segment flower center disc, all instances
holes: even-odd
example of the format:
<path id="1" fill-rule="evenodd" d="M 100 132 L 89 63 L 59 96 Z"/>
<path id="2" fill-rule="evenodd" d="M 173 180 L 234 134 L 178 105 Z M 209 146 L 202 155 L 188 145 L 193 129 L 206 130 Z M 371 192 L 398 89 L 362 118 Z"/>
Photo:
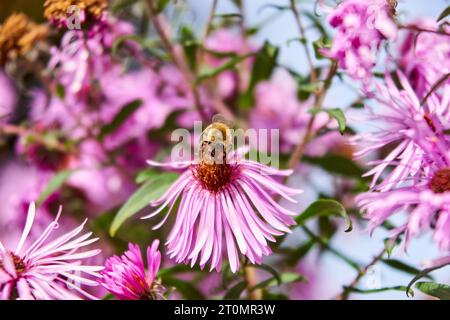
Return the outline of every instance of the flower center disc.
<path id="1" fill-rule="evenodd" d="M 433 192 L 438 193 L 442 193 L 448 191 L 450 191 L 450 168 L 446 168 L 438 171 L 435 174 L 431 180 L 429 184 L 429 186 Z"/>
<path id="2" fill-rule="evenodd" d="M 10 252 L 10 255 L 13 261 L 17 274 L 20 274 L 24 272 L 25 270 L 25 264 L 22 259 L 18 256 Z M 4 271 L 3 264 L 3 263 L 0 259 L 0 269 L 3 269 Z"/>
<path id="3" fill-rule="evenodd" d="M 201 163 L 195 167 L 194 172 L 194 176 L 202 183 L 203 187 L 213 192 L 218 192 L 231 181 L 232 175 L 233 170 L 229 164 L 213 164 Z"/>

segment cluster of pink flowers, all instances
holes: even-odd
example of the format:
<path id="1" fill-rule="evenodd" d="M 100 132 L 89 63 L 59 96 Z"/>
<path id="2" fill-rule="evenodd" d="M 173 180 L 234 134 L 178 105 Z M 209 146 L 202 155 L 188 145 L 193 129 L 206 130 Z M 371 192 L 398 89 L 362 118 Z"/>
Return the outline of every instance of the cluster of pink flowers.
<path id="1" fill-rule="evenodd" d="M 343 69 L 352 77 L 361 81 L 366 84 L 373 78 L 372 73 L 373 68 L 376 64 L 380 50 L 379 50 L 384 40 L 392 40 L 396 38 L 397 32 L 397 28 L 393 18 L 393 13 L 394 9 L 388 0 L 371 0 L 367 1 L 353 0 L 344 0 L 329 16 L 329 21 L 332 27 L 337 29 L 331 48 L 322 50 L 322 53 L 326 56 L 336 60 L 339 67 Z"/>
<path id="2" fill-rule="evenodd" d="M 398 64 L 410 81 L 412 87 L 415 91 L 419 98 L 423 98 L 437 81 L 450 72 L 450 44 L 448 40 L 450 29 L 448 25 L 443 26 L 443 33 L 438 33 L 440 27 L 432 19 L 420 19 L 410 25 L 411 29 L 406 35 L 399 50 Z M 421 33 L 414 30 L 417 28 L 422 29 Z"/>
<path id="3" fill-rule="evenodd" d="M 443 251 L 450 251 L 450 214 L 449 210 L 450 172 L 450 156 L 449 152 L 450 142 L 445 132 L 449 129 L 450 95 L 448 90 L 440 91 L 440 94 L 432 93 L 424 103 L 420 101 L 408 80 L 402 72 L 396 73 L 400 81 L 401 89 L 399 89 L 390 76 L 386 75 L 385 81 L 386 85 L 378 84 L 373 98 L 384 108 L 378 111 L 373 110 L 371 120 L 383 123 L 384 127 L 380 130 L 359 136 L 358 140 L 367 145 L 356 155 L 361 156 L 389 145 L 396 145 L 383 159 L 372 161 L 374 168 L 365 175 L 373 177 L 370 191 L 357 196 L 357 201 L 369 218 L 372 228 L 378 226 L 395 213 L 407 212 L 406 222 L 393 231 L 393 236 L 405 232 L 407 242 L 411 237 L 427 229 L 433 229 L 435 240 Z"/>

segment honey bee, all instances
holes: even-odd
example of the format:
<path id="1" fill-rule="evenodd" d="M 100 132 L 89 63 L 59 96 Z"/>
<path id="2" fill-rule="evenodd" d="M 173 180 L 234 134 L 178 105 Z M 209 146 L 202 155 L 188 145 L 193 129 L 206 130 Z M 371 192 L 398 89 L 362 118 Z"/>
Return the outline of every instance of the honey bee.
<path id="1" fill-rule="evenodd" d="M 233 139 L 231 129 L 232 124 L 221 115 L 215 115 L 212 122 L 202 133 L 200 139 L 201 145 L 200 156 L 202 163 L 211 164 L 221 164 L 226 163 L 227 154 L 232 148 L 232 141 Z"/>

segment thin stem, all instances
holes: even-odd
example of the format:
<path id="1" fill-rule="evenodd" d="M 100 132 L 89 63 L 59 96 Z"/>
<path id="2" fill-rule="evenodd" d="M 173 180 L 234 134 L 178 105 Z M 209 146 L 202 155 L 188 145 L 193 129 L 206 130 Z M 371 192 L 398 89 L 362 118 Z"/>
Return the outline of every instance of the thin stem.
<path id="1" fill-rule="evenodd" d="M 212 23 L 214 18 L 215 12 L 217 8 L 218 2 L 218 0 L 213 0 L 206 25 L 202 36 L 201 39 L 202 40 L 201 43 L 204 43 L 204 41 L 212 30 Z"/>
<path id="2" fill-rule="evenodd" d="M 424 32 L 433 33 L 445 36 L 450 36 L 450 33 L 449 33 L 444 30 L 437 30 L 425 29 L 417 26 L 411 25 L 398 25 L 398 28 L 403 29 L 419 32 Z"/>
<path id="3" fill-rule="evenodd" d="M 199 61 L 203 61 L 205 56 L 207 52 L 203 46 L 208 36 L 212 30 L 212 25 L 215 14 L 218 4 L 218 0 L 213 0 L 206 24 L 202 35 L 200 39 L 200 44 L 202 44 L 202 49 L 199 55 Z M 228 119 L 234 122 L 236 121 L 236 117 L 233 113 L 223 101 L 219 98 L 215 98 L 213 102 L 216 110 Z M 198 63 L 197 66 L 198 68 Z"/>
<path id="4" fill-rule="evenodd" d="M 247 287 L 248 297 L 249 300 L 260 300 L 261 298 L 261 291 L 260 289 L 252 290 L 256 285 L 257 284 L 255 268 L 250 265 L 246 263 L 243 268 L 243 274 L 244 278 L 247 283 Z"/>
<path id="5" fill-rule="evenodd" d="M 420 104 L 421 106 L 425 105 L 425 104 L 427 100 L 433 93 L 434 92 L 450 78 L 450 73 L 447 73 L 442 77 L 434 84 L 430 90 L 424 97 L 421 101 Z"/>
<path id="6" fill-rule="evenodd" d="M 312 57 L 307 45 L 306 41 L 306 33 L 299 13 L 297 8 L 296 1 L 297 0 L 290 0 L 290 3 L 291 9 L 294 15 L 296 22 L 298 28 L 302 39 L 301 43 L 302 43 L 304 48 L 308 64 L 310 68 L 311 82 L 316 84 L 317 80 L 317 75 L 314 66 Z"/>
<path id="7" fill-rule="evenodd" d="M 351 267 L 356 270 L 360 271 L 360 267 L 359 264 L 336 249 L 330 246 L 329 243 L 317 235 L 312 232 L 309 228 L 303 225 L 301 227 L 303 231 L 307 234 L 310 239 L 318 243 L 328 250 L 331 253 L 346 263 Z"/>
<path id="8" fill-rule="evenodd" d="M 15 135 L 21 137 L 21 136 L 32 135 L 34 140 L 35 141 L 51 149 L 57 150 L 61 152 L 67 152 L 67 147 L 63 144 L 58 141 L 49 142 L 45 137 L 38 133 L 30 131 L 25 128 L 18 126 L 10 124 L 5 124 L 0 127 L 0 131 L 7 135 Z"/>
<path id="9" fill-rule="evenodd" d="M 387 247 L 384 247 L 366 266 L 361 269 L 360 269 L 358 273 L 354 279 L 349 285 L 344 287 L 344 289 L 342 293 L 336 297 L 336 300 L 344 300 L 348 299 L 349 295 L 358 284 L 359 282 L 366 274 L 372 266 L 379 262 L 387 251 Z"/>
<path id="10" fill-rule="evenodd" d="M 303 156 L 307 144 L 314 136 L 313 127 L 316 115 L 317 114 L 313 114 L 309 120 L 305 133 L 302 140 L 297 145 L 288 163 L 289 168 L 294 168 Z M 336 73 L 337 69 L 337 65 L 334 61 L 330 68 L 326 79 L 322 88 L 316 97 L 316 108 L 319 109 L 321 108 L 327 92 L 331 85 L 332 79 Z"/>
<path id="11" fill-rule="evenodd" d="M 194 99 L 194 104 L 196 109 L 204 121 L 209 121 L 208 117 L 201 105 L 200 97 L 197 89 L 195 83 L 195 76 L 191 72 L 184 56 L 184 54 L 180 47 L 173 45 L 166 31 L 167 24 L 161 15 L 157 14 L 155 9 L 154 0 L 147 0 L 151 20 L 162 42 L 168 51 L 170 56 L 172 60 L 182 73 L 186 81 L 190 86 Z"/>

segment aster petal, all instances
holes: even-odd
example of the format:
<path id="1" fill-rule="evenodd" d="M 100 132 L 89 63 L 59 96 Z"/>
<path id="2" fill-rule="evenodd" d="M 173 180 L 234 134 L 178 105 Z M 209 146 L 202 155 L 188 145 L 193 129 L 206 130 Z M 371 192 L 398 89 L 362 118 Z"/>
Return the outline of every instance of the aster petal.
<path id="1" fill-rule="evenodd" d="M 210 221 L 210 216 L 214 214 L 214 196 L 208 193 L 206 200 L 206 208 L 202 208 L 200 212 L 200 222 L 198 228 L 198 238 L 195 246 L 188 258 L 191 259 L 191 263 L 195 263 L 198 255 L 205 244 L 208 237 L 208 230 L 211 225 L 207 223 Z"/>
<path id="2" fill-rule="evenodd" d="M 225 217 L 236 239 L 239 248 L 242 254 L 245 254 L 247 251 L 247 245 L 242 232 L 241 228 L 237 219 L 237 214 L 229 194 L 229 192 L 224 192 L 220 194 L 222 199 L 221 203 L 222 207 L 221 208 L 223 216 Z"/>
<path id="3" fill-rule="evenodd" d="M 207 219 L 206 223 L 207 229 L 206 227 L 207 239 L 205 245 L 202 249 L 201 253 L 200 266 L 202 266 L 206 264 L 206 263 L 209 259 L 211 255 L 214 243 L 214 236 L 216 231 L 215 229 L 216 225 L 215 223 L 216 211 L 218 211 L 216 198 L 215 196 L 211 196 L 211 200 L 213 204 L 212 209 L 209 213 Z"/>
<path id="4" fill-rule="evenodd" d="M 23 278 L 21 278 L 17 283 L 18 297 L 19 295 L 20 300 L 34 300 L 33 296 L 32 296 L 30 287 L 26 280 Z"/>
<path id="5" fill-rule="evenodd" d="M 289 188 L 285 187 L 278 183 L 273 180 L 268 179 L 263 176 L 260 176 L 250 172 L 245 171 L 241 174 L 260 183 L 261 184 L 266 186 L 280 195 L 287 200 L 293 203 L 297 203 L 296 199 L 291 198 L 290 195 L 294 189 Z"/>
<path id="6" fill-rule="evenodd" d="M 243 184 L 241 186 L 246 193 L 248 197 L 252 202 L 255 206 L 258 211 L 268 223 L 277 229 L 284 232 L 289 233 L 291 232 L 291 230 L 285 226 L 282 222 L 273 215 L 271 213 L 267 212 L 268 210 L 267 206 L 247 185 Z"/>
<path id="7" fill-rule="evenodd" d="M 159 240 L 154 240 L 151 247 L 148 247 L 147 252 L 147 262 L 148 266 L 149 282 L 153 283 L 156 276 L 156 274 L 159 269 L 161 261 L 161 255 L 158 249 L 159 244 Z"/>
<path id="8" fill-rule="evenodd" d="M 11 256 L 8 252 L 2 250 L 0 253 L 2 258 L 2 262 L 4 270 L 11 276 L 14 278 L 18 276 L 17 275 L 14 263 Z"/>
<path id="9" fill-rule="evenodd" d="M 33 224 L 36 211 L 35 203 L 33 201 L 29 206 L 27 216 L 26 223 L 22 234 L 18 244 L 15 252 L 16 254 L 20 254 L 20 252 L 30 231 Z"/>
<path id="10" fill-rule="evenodd" d="M 13 283 L 8 283 L 4 285 L 1 292 L 0 291 L 1 295 L 0 296 L 1 300 L 9 300 L 12 290 L 13 285 L 11 284 Z"/>
<path id="11" fill-rule="evenodd" d="M 238 255 L 231 231 L 227 223 L 223 220 L 224 229 L 225 233 L 225 237 L 227 245 L 227 250 L 230 267 L 231 270 L 234 274 L 239 268 L 239 262 Z"/>

